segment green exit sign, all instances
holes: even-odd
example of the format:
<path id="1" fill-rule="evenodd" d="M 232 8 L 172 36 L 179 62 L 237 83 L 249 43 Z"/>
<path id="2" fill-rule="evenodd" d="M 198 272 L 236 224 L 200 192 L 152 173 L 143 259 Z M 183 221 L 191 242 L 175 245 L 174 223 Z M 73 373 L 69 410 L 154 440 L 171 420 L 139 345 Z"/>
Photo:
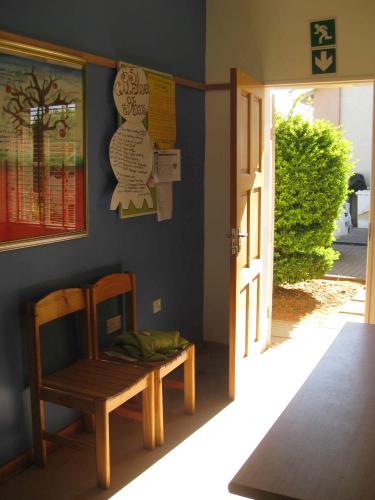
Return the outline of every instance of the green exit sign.
<path id="1" fill-rule="evenodd" d="M 311 47 L 315 48 L 336 45 L 336 34 L 335 19 L 325 19 L 327 20 L 314 21 L 310 23 Z"/>

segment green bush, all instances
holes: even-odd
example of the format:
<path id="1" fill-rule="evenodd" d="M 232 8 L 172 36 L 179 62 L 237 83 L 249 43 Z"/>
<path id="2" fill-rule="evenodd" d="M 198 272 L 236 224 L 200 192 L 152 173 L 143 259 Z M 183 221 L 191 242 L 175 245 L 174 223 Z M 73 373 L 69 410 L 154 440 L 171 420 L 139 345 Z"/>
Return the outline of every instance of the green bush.
<path id="1" fill-rule="evenodd" d="M 317 120 L 312 124 L 298 116 L 284 118 L 278 115 L 276 119 L 275 190 L 275 234 L 274 279 L 275 284 L 294 283 L 304 280 L 318 278 L 325 274 L 332 266 L 339 254 L 331 248 L 336 220 L 340 214 L 342 205 L 346 199 L 348 191 L 347 186 L 352 167 L 350 162 L 351 150 L 350 142 L 344 139 L 340 130 L 327 121 Z"/>

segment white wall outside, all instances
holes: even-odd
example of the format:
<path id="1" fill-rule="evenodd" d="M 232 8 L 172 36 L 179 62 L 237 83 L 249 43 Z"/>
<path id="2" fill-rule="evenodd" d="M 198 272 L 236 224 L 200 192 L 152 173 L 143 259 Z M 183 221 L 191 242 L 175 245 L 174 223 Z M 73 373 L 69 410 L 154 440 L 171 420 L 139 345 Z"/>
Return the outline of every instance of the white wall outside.
<path id="1" fill-rule="evenodd" d="M 314 120 L 320 119 L 329 120 L 332 124 L 336 126 L 340 125 L 340 99 L 341 89 L 337 88 L 323 88 L 319 89 L 314 89 L 313 116 Z"/>
<path id="2" fill-rule="evenodd" d="M 353 161 L 356 162 L 355 171 L 364 175 L 367 186 L 370 186 L 372 146 L 372 115 L 373 89 L 372 85 L 364 85 L 345 88 L 341 89 L 341 106 L 340 113 L 341 117 L 340 121 L 345 137 L 351 141 L 353 145 Z"/>
<path id="3" fill-rule="evenodd" d="M 352 157 L 354 165 L 354 171 L 364 175 L 367 186 L 370 186 L 372 146 L 372 115 L 373 89 L 372 85 L 353 85 L 355 86 L 345 87 L 340 89 L 336 88 L 320 88 L 314 90 L 314 120 L 319 119 L 323 119 L 331 121 L 334 125 L 342 127 L 344 137 L 351 141 L 352 145 Z"/>

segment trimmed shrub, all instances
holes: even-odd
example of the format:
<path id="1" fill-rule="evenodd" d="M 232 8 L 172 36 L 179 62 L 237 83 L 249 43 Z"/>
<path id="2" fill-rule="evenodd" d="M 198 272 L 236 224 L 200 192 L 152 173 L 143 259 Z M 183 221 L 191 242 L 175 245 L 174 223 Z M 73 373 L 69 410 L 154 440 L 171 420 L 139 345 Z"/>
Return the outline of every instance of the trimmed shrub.
<path id="1" fill-rule="evenodd" d="M 321 277 L 330 269 L 339 255 L 331 247 L 335 225 L 348 194 L 348 180 L 353 166 L 350 162 L 351 152 L 351 143 L 343 138 L 341 131 L 327 121 L 318 120 L 311 124 L 300 116 L 286 117 L 276 116 L 275 186 L 275 233 L 274 280 L 275 284 L 290 283 Z"/>

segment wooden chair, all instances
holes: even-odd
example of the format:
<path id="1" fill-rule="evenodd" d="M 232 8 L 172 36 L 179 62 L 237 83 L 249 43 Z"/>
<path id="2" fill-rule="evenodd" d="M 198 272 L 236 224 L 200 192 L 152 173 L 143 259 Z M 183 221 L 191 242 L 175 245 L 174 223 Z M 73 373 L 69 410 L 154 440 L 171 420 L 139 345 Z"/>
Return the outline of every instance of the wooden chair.
<path id="1" fill-rule="evenodd" d="M 190 345 L 167 361 L 153 362 L 139 361 L 139 365 L 153 367 L 154 371 L 155 417 L 155 436 L 157 445 L 162 445 L 164 441 L 163 402 L 163 378 L 183 363 L 184 371 L 184 382 L 165 379 L 164 385 L 172 388 L 184 390 L 184 409 L 186 414 L 194 415 L 195 411 L 195 344 Z M 125 294 L 126 298 L 125 305 L 125 319 L 124 324 L 125 330 L 136 330 L 136 324 L 135 273 L 117 273 L 105 276 L 94 284 L 89 286 L 90 294 L 90 318 L 91 338 L 94 359 L 116 359 L 120 358 L 109 357 L 103 352 L 99 352 L 97 309 L 97 305 L 111 298 Z M 128 361 L 120 360 L 124 363 Z"/>
<path id="2" fill-rule="evenodd" d="M 69 445 L 80 450 L 88 444 L 45 431 L 44 412 L 44 401 L 74 408 L 89 416 L 95 416 L 97 478 L 99 486 L 108 489 L 110 481 L 109 417 L 109 413 L 137 394 L 143 393 L 143 430 L 144 446 L 152 450 L 155 445 L 154 397 L 153 371 L 148 368 L 129 364 L 125 365 L 92 359 L 91 346 L 88 325 L 89 318 L 86 306 L 88 293 L 79 288 L 71 288 L 52 292 L 37 302 L 29 305 L 30 327 L 28 331 L 29 362 L 34 444 L 34 461 L 42 467 L 46 462 L 46 441 Z M 68 366 L 43 378 L 41 366 L 40 337 L 40 327 L 53 320 L 79 311 L 83 318 L 83 345 L 84 357 Z"/>

